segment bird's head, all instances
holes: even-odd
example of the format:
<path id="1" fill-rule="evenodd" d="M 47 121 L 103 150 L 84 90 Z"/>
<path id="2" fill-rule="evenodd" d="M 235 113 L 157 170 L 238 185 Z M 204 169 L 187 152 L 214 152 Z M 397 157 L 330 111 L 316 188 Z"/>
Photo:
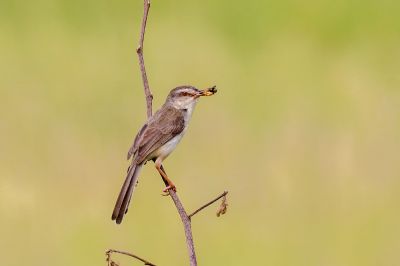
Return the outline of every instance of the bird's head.
<path id="1" fill-rule="evenodd" d="M 210 96 L 216 93 L 217 91 L 216 86 L 202 90 L 200 90 L 192 86 L 179 86 L 172 90 L 171 91 L 168 96 L 167 101 L 168 102 L 178 109 L 190 109 L 194 107 L 198 100 L 200 96 Z"/>

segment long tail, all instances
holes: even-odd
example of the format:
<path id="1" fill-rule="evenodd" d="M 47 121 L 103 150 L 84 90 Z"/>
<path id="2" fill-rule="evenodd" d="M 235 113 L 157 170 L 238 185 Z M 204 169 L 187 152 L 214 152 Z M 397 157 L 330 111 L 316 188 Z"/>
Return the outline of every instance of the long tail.
<path id="1" fill-rule="evenodd" d="M 128 210 L 128 206 L 138 179 L 139 174 L 142 167 L 142 164 L 138 165 L 132 164 L 129 169 L 124 183 L 122 187 L 114 208 L 112 216 L 112 220 L 116 220 L 116 223 L 119 224 L 122 222 L 123 217 L 126 213 Z"/>

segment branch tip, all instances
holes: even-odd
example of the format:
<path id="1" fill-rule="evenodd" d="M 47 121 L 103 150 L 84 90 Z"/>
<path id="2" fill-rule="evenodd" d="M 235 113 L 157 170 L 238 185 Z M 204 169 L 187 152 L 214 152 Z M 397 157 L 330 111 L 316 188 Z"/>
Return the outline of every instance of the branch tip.
<path id="1" fill-rule="evenodd" d="M 218 217 L 226 213 L 228 204 L 227 201 L 226 195 L 227 193 L 223 196 L 222 201 L 220 207 L 218 209 L 216 214 L 217 216 Z"/>

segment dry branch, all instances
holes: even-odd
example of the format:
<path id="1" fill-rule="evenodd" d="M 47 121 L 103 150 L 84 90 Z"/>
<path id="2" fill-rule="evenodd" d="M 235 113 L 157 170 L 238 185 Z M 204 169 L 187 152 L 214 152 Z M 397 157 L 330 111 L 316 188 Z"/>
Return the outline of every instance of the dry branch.
<path id="1" fill-rule="evenodd" d="M 139 58 L 139 62 L 143 81 L 144 89 L 146 97 L 147 111 L 147 118 L 151 117 L 152 113 L 152 103 L 153 97 L 149 87 L 145 66 L 143 54 L 144 46 L 143 47 L 146 26 L 150 5 L 150 0 L 144 0 L 144 10 L 140 37 L 139 46 L 137 49 L 137 53 Z M 174 203 L 181 218 L 182 222 L 184 226 L 187 246 L 189 254 L 190 266 L 197 266 L 197 261 L 195 253 L 193 238 L 191 227 L 190 219 L 187 214 L 179 198 L 175 192 L 170 188 L 169 193 Z M 168 186 L 165 179 L 161 176 L 164 182 Z M 161 166 L 164 171 L 166 170 Z"/>
<path id="2" fill-rule="evenodd" d="M 149 87 L 143 55 L 144 45 L 143 47 L 146 26 L 150 5 L 150 0 L 144 0 L 144 10 L 140 37 L 139 46 L 137 52 L 139 58 L 139 62 L 143 81 L 144 89 L 146 97 L 147 111 L 147 118 L 151 117 L 152 113 L 152 103 L 153 97 Z M 174 190 L 170 189 L 169 194 L 175 205 L 182 221 L 184 228 L 186 240 L 190 263 L 191 266 L 197 266 L 197 261 L 195 251 L 191 225 L 190 217 L 185 210 L 178 196 Z M 210 205 L 214 202 L 220 198 L 218 198 L 210 203 L 205 205 L 199 210 L 197 212 L 205 208 Z M 165 179 L 161 176 L 166 186 L 169 186 Z M 225 191 L 221 197 L 227 194 Z M 161 166 L 162 170 L 165 172 L 163 166 Z"/>
<path id="3" fill-rule="evenodd" d="M 190 265 L 193 266 L 197 266 L 197 260 L 195 252 L 193 237 L 190 218 L 187 214 L 187 213 L 182 204 L 178 196 L 174 190 L 170 188 L 169 193 L 169 194 L 175 205 L 182 221 L 184 228 L 187 246 L 189 257 Z M 164 179 L 164 177 L 160 175 L 164 182 L 166 186 L 168 186 L 168 182 Z M 161 166 L 162 169 L 165 173 L 165 170 L 163 166 Z"/>
<path id="4" fill-rule="evenodd" d="M 175 191 L 173 189 L 169 189 L 169 194 L 176 207 L 182 221 L 184 228 L 188 252 L 189 254 L 190 266 L 197 266 L 197 261 L 195 251 L 193 238 L 191 226 L 191 217 L 200 211 L 209 206 L 216 201 L 222 197 L 226 198 L 227 191 L 224 191 L 220 196 L 204 205 L 191 214 L 189 216 Z M 144 9 L 140 36 L 139 45 L 136 51 L 139 59 L 139 63 L 143 81 L 144 91 L 146 97 L 147 115 L 149 119 L 152 115 L 152 104 L 153 96 L 150 89 L 148 81 L 147 76 L 144 60 L 143 52 L 144 48 L 144 41 L 145 33 L 147 22 L 148 15 L 150 7 L 150 0 L 144 0 Z M 113 262 L 115 264 L 110 258 L 112 252 L 118 253 L 130 256 L 137 259 L 141 261 L 147 265 L 155 265 L 133 254 L 127 252 L 114 250 L 108 250 L 106 253 L 109 266 L 113 266 Z M 167 181 L 161 176 L 166 186 L 168 186 Z M 161 166 L 162 170 L 165 172 L 163 166 Z"/>

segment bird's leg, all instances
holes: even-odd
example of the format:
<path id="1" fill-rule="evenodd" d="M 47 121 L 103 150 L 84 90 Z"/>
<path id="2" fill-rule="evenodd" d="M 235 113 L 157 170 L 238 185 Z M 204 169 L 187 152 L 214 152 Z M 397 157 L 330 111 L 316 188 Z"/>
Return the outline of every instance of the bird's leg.
<path id="1" fill-rule="evenodd" d="M 175 191 L 176 191 L 176 187 L 173 183 L 168 177 L 161 164 L 161 163 L 156 160 L 155 165 L 156 168 L 165 181 L 167 182 L 168 186 L 164 189 L 163 190 L 164 193 L 167 193 L 162 195 L 169 195 L 168 191 L 171 189 Z"/>
<path id="2" fill-rule="evenodd" d="M 166 187 L 167 185 L 168 187 L 168 182 L 167 181 L 164 177 L 160 175 Z M 163 165 L 161 165 L 160 168 L 164 173 L 166 173 L 165 168 L 164 170 Z"/>

